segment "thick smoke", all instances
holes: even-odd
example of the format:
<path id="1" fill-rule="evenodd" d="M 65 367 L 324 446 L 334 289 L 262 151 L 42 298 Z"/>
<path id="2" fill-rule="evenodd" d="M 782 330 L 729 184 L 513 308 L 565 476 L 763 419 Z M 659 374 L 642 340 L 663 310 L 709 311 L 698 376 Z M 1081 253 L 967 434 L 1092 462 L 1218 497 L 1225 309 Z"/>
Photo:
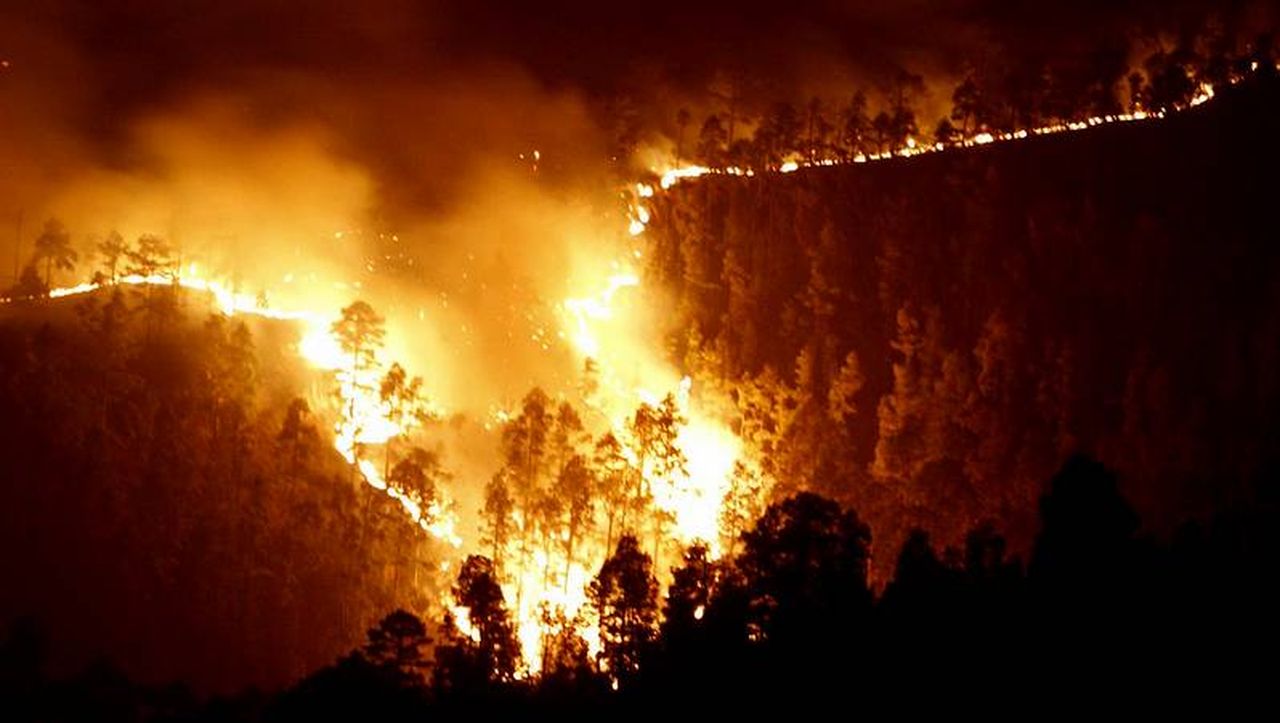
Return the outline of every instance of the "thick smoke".
<path id="1" fill-rule="evenodd" d="M 1097 42 L 1126 42 L 1201 24 L 1207 5 L 1200 2 L 1048 3 L 1026 11 L 977 0 L 777 4 L 651 2 L 633 7 L 587 2 L 449 4 L 384 0 L 324 7 L 286 2 L 63 2 L 0 9 L 0 278 L 17 272 L 45 218 L 57 216 L 70 228 L 82 254 L 81 277 L 92 264 L 92 236 L 116 229 L 129 238 L 153 232 L 173 240 L 183 257 L 275 302 L 336 306 L 360 295 L 385 312 L 391 327 L 389 356 L 407 360 L 445 407 L 484 416 L 494 406 L 510 406 L 534 383 L 570 389 L 577 371 L 558 338 L 557 301 L 572 293 L 593 290 L 619 252 L 618 176 L 631 159 L 610 157 L 620 115 L 650 133 L 643 146 L 670 134 L 676 107 L 714 112 L 731 86 L 745 112 L 779 98 L 801 102 L 812 93 L 840 99 L 858 87 L 881 92 L 898 68 L 926 76 L 925 110 L 944 107 L 954 78 L 994 49 L 1028 55 L 1077 52 Z M 1266 3 L 1239 3 L 1218 14 L 1234 33 L 1256 24 Z"/>
<path id="2" fill-rule="evenodd" d="M 654 159 L 617 157 L 620 125 L 640 128 L 640 148 L 670 148 L 678 108 L 722 113 L 729 94 L 747 116 L 779 99 L 802 104 L 815 95 L 842 102 L 860 89 L 882 104 L 895 74 L 904 69 L 925 76 L 921 126 L 945 111 L 954 84 L 972 65 L 1158 44 L 1201 25 L 1212 3 L 1201 0 L 1078 0 L 1028 4 L 967 0 L 781 3 L 652 1 L 634 4 L 560 0 L 545 2 L 452 3 L 397 0 L 328 3 L 258 0 L 0 2 L 0 289 L 26 261 L 44 219 L 58 217 L 69 227 L 82 258 L 74 281 L 91 274 L 93 237 L 115 229 L 130 239 L 149 232 L 171 239 L 184 259 L 282 307 L 332 311 L 358 297 L 368 301 L 389 319 L 387 355 L 424 377 L 427 394 L 462 420 L 441 430 L 467 535 L 483 482 L 495 470 L 495 436 L 476 431 L 535 385 L 570 394 L 581 381 L 577 358 L 562 338 L 561 299 L 598 293 L 614 259 L 630 253 L 618 191 L 623 177 Z M 660 305 L 631 305 L 627 324 L 647 329 L 616 349 L 631 374 L 661 358 Z M 1244 36 L 1273 20 L 1271 2 L 1218 3 L 1223 31 Z"/>
<path id="3" fill-rule="evenodd" d="M 671 134 L 676 107 L 713 112 L 732 86 L 746 112 L 776 99 L 845 98 L 856 88 L 883 93 L 894 73 L 904 68 L 926 76 L 925 117 L 945 106 L 954 79 L 994 50 L 1025 56 L 1081 52 L 1098 43 L 1132 43 L 1203 24 L 1204 2 L 1041 3 L 1029 11 L 978 0 L 785 4 L 651 2 L 633 7 L 587 2 L 449 4 L 384 0 L 325 7 L 284 2 L 63 2 L 0 8 L 0 279 L 17 272 L 45 218 L 57 216 L 70 228 L 82 255 L 80 277 L 91 264 L 92 236 L 116 229 L 129 238 L 153 232 L 173 240 L 186 262 L 198 264 L 274 301 L 336 306 L 359 295 L 385 312 L 391 327 L 389 356 L 405 360 L 446 407 L 482 416 L 494 406 L 510 406 L 534 383 L 570 389 L 578 372 L 558 338 L 557 301 L 597 284 L 620 251 L 617 181 L 631 159 L 611 157 L 620 115 L 656 139 Z M 1231 32 L 1246 32 L 1271 10 L 1268 3 L 1235 3 L 1217 13 Z"/>
<path id="4" fill-rule="evenodd" d="M 998 51 L 1004 61 L 1085 54 L 1101 45 L 1148 44 L 1203 28 L 1209 15 L 1225 32 L 1245 36 L 1272 20 L 1273 3 L 1135 0 L 1037 3 L 1025 6 L 984 0 L 834 1 L 765 5 L 714 0 L 694 4 L 657 0 L 635 5 L 559 0 L 547 3 L 456 3 L 392 0 L 300 6 L 288 1 L 97 2 L 58 1 L 0 8 L 0 163 L 0 211 L 10 223 L 23 208 L 31 220 L 51 211 L 61 186 L 97 171 L 164 177 L 174 152 L 146 135 L 156 124 L 187 125 L 193 141 L 221 147 L 224 167 L 254 149 L 253 137 L 270 139 L 299 134 L 313 144 L 320 163 L 355 168 L 369 178 L 363 210 L 388 223 L 443 212 L 474 191 L 475 168 L 489 163 L 511 164 L 537 147 L 549 158 L 546 170 L 568 169 L 556 182 L 597 189 L 610 128 L 621 109 L 640 118 L 642 128 L 671 132 L 676 108 L 712 109 L 727 84 L 736 87 L 746 110 L 779 99 L 802 102 L 814 94 L 842 100 L 858 89 L 884 94 L 901 68 L 926 78 L 925 117 L 946 105 L 954 78 Z M 13 232 L 0 234 L 8 248 Z"/>
<path id="5" fill-rule="evenodd" d="M 42 10 L 7 10 L 0 25 L 1 92 L 0 257 L 6 278 L 27 256 L 45 218 L 58 217 L 70 228 L 81 253 L 81 276 L 91 267 L 92 237 L 116 229 L 129 238 L 153 232 L 171 239 L 186 261 L 234 278 L 249 293 L 264 291 L 275 302 L 364 296 L 387 307 L 392 326 L 430 319 L 431 330 L 413 332 L 474 354 L 464 366 L 474 375 L 493 372 L 490 360 L 512 361 L 511 329 L 484 329 L 492 320 L 562 294 L 570 247 L 580 248 L 609 222 L 593 210 L 611 205 L 599 134 L 579 93 L 551 89 L 497 55 L 461 60 L 431 46 L 432 27 L 413 28 L 424 10 L 383 2 L 355 11 L 313 15 L 279 5 L 236 11 L 220 3 L 198 3 L 179 13 L 159 3 L 116 10 L 70 4 Z M 535 373 L 508 374 L 512 385 L 529 384 Z M 447 401 L 461 401 L 446 388 L 435 389 Z"/>

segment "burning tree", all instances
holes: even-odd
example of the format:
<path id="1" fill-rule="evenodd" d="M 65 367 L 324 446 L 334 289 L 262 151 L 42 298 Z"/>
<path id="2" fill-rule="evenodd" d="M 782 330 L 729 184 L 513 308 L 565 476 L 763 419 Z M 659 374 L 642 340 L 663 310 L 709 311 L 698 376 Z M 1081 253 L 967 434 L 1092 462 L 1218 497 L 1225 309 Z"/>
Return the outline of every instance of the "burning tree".
<path id="1" fill-rule="evenodd" d="M 521 413 L 507 424 L 503 431 L 502 443 L 505 461 L 504 468 L 504 483 L 508 485 L 513 507 L 516 530 L 519 535 L 520 569 L 525 569 L 530 556 L 530 537 L 540 520 L 550 512 L 543 507 L 544 499 L 542 481 L 548 458 L 548 440 L 554 420 L 550 398 L 539 388 L 534 388 L 524 397 Z M 524 576 L 520 576 L 520 585 L 517 589 L 516 604 L 519 610 L 523 594 Z"/>
<path id="2" fill-rule="evenodd" d="M 621 443 L 613 432 L 606 432 L 595 444 L 592 461 L 596 474 L 595 480 L 599 496 L 604 508 L 607 522 L 605 544 L 605 552 L 612 548 L 616 519 L 620 513 L 625 527 L 627 506 L 632 498 L 631 488 L 632 482 L 638 477 L 638 472 L 626 455 Z"/>
<path id="3" fill-rule="evenodd" d="M 717 590 L 719 578 L 723 575 L 723 564 L 712 559 L 709 548 L 705 544 L 698 542 L 686 549 L 683 555 L 683 566 L 672 569 L 672 580 L 667 592 L 661 629 L 661 636 L 665 645 L 678 650 L 685 646 L 692 646 L 703 622 L 704 617 Z"/>
<path id="4" fill-rule="evenodd" d="M 569 583 L 569 571 L 574 561 L 575 545 L 583 534 L 589 531 L 594 518 L 594 501 L 593 497 L 594 485 L 593 474 L 586 461 L 581 455 L 574 455 L 561 471 L 552 494 L 562 501 L 567 523 L 564 539 L 565 557 L 565 588 Z"/>
<path id="5" fill-rule="evenodd" d="M 343 309 L 340 318 L 332 324 L 331 330 L 343 351 L 350 355 L 351 359 L 350 371 L 353 375 L 371 369 L 374 365 L 377 351 L 381 348 L 385 335 L 385 322 L 367 302 L 358 300 Z"/>
<path id="6" fill-rule="evenodd" d="M 720 523 L 728 554 L 732 556 L 739 538 L 759 516 L 762 510 L 765 483 L 758 470 L 740 460 L 735 463 L 729 486 L 725 493 L 721 508 Z"/>
<path id="7" fill-rule="evenodd" d="M 366 301 L 356 301 L 342 310 L 340 318 L 332 324 L 331 330 L 342 351 L 350 356 L 350 366 L 346 371 L 346 379 L 340 379 L 339 397 L 347 400 L 345 424 L 355 427 L 344 432 L 349 438 L 351 460 L 353 469 L 359 466 L 360 450 L 359 446 L 360 421 L 356 419 L 356 399 L 374 392 L 374 381 L 369 378 L 376 366 L 377 351 L 381 348 L 385 334 L 384 319 L 376 313 Z"/>
<path id="8" fill-rule="evenodd" d="M 402 366 L 398 363 L 393 363 L 381 381 L 379 391 L 380 399 L 387 408 L 387 420 L 402 432 L 398 436 L 405 436 L 406 422 L 425 423 L 431 417 L 422 390 L 422 378 L 416 376 L 410 379 Z M 385 447 L 384 476 L 390 476 L 392 467 L 392 448 L 395 437 L 387 439 Z"/>
<path id="9" fill-rule="evenodd" d="M 387 479 L 412 500 L 422 508 L 424 513 L 438 502 L 440 485 L 450 479 L 450 473 L 443 467 L 439 453 L 415 446 L 390 469 Z"/>
<path id="10" fill-rule="evenodd" d="M 669 498 L 676 483 L 676 476 L 687 476 L 687 458 L 677 443 L 679 431 L 687 422 L 679 410 L 674 395 L 669 394 L 656 406 L 644 403 L 639 406 L 628 425 L 641 478 L 636 490 L 635 504 L 642 510 L 646 501 L 654 497 L 652 485 L 661 484 L 663 493 Z M 653 514 L 654 556 L 657 560 L 664 529 L 672 521 L 668 512 L 656 505 Z"/>
<path id="11" fill-rule="evenodd" d="M 515 503 L 511 496 L 507 469 L 503 468 L 494 475 L 486 486 L 484 507 L 482 513 L 484 521 L 484 543 L 490 546 L 492 551 L 491 559 L 499 570 L 502 566 L 504 553 L 511 539 L 515 526 L 514 514 Z"/>

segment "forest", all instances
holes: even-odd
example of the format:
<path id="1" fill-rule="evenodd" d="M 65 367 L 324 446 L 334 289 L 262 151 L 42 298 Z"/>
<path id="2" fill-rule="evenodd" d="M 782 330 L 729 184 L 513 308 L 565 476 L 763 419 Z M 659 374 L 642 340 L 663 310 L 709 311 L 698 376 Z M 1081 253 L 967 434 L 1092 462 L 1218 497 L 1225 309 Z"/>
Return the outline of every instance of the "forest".
<path id="1" fill-rule="evenodd" d="M 900 66 L 871 86 L 852 89 L 847 97 L 814 95 L 799 105 L 757 85 L 751 77 L 723 77 L 704 93 L 707 110 L 700 120 L 687 108 L 679 108 L 661 130 L 671 144 L 675 167 L 689 163 L 714 169 L 777 169 L 787 160 L 821 165 L 843 163 L 936 144 L 949 147 L 983 134 L 996 136 L 1028 129 L 1129 114 L 1188 108 L 1205 87 L 1220 88 L 1272 61 L 1273 50 L 1270 36 L 1257 37 L 1242 51 L 1236 38 L 1219 25 L 1204 24 L 1138 57 L 1132 38 L 1098 38 L 1087 50 L 1060 57 L 996 46 L 967 59 L 962 77 L 945 98 L 945 110 L 934 125 L 928 125 L 936 111 L 922 106 L 930 90 L 924 76 Z M 612 108 L 612 144 L 619 157 L 630 157 L 653 130 L 636 117 Z"/>
<path id="2" fill-rule="evenodd" d="M 672 570 L 673 582 L 661 599 L 651 559 L 632 535 L 624 535 L 591 582 L 589 596 L 600 622 L 602 647 L 596 661 L 570 630 L 545 647 L 542 674 L 533 680 L 516 676 L 520 649 L 492 561 L 478 554 L 467 557 L 451 589 L 455 599 L 469 610 L 471 634 L 461 634 L 450 612 L 435 621 L 398 608 L 370 627 L 362 644 L 280 692 L 198 698 L 182 685 L 138 685 L 104 660 L 66 678 L 49 678 L 43 667 L 47 633 L 31 618 L 16 621 L 0 644 L 0 695 L 19 720 L 310 720 L 329 716 L 397 720 L 545 714 L 584 720 L 604 715 L 657 715 L 677 702 L 691 713 L 754 716 L 770 701 L 787 701 L 797 711 L 858 703 L 868 709 L 940 710 L 973 705 L 988 710 L 1041 696 L 1053 702 L 1070 692 L 1075 706 L 1143 690 L 1187 686 L 1187 700 L 1207 690 L 1230 691 L 1241 707 L 1269 688 L 1272 670 L 1259 662 L 1278 642 L 1276 620 L 1277 478 L 1268 480 L 1266 499 L 1218 516 L 1208 524 L 1187 523 L 1168 544 L 1137 534 L 1140 519 L 1120 494 L 1113 474 L 1094 460 L 1076 456 L 1049 481 L 1039 504 L 1040 529 L 1025 565 L 989 525 L 972 530 L 961 547 L 937 554 L 926 532 L 914 531 L 898 552 L 893 581 L 878 594 L 867 581 L 872 534 L 856 513 L 814 493 L 799 493 L 771 505 L 743 536 L 735 556 L 712 562 L 704 545 L 693 545 Z"/>
<path id="3" fill-rule="evenodd" d="M 393 605 L 425 606 L 430 581 L 422 570 L 431 543 L 405 523 L 387 499 L 367 493 L 329 443 L 313 407 L 325 394 L 321 381 L 299 385 L 310 373 L 290 351 L 298 330 L 284 321 L 226 319 L 204 297 L 165 287 L 115 288 L 88 297 L 0 308 L 0 398 L 5 466 L 0 517 L 3 579 L 28 583 L 9 585 L 2 614 L 8 619 L 35 611 L 67 635 L 58 659 L 79 661 L 109 649 L 130 672 L 147 679 L 175 677 L 213 687 L 281 684 L 330 659 L 334 650 L 351 644 L 367 620 Z M 174 630 L 183 630 L 181 652 L 174 645 Z"/>
<path id="4" fill-rule="evenodd" d="M 913 710 L 1035 701 L 1035 712 L 1126 696 L 1212 693 L 1240 706 L 1274 686 L 1280 546 L 1280 271 L 1272 202 L 1280 159 L 1280 77 L 1266 36 L 1241 51 L 1229 34 L 1205 29 L 1131 65 L 1127 43 L 1060 61 L 993 54 L 968 63 L 937 127 L 919 128 L 925 79 L 898 67 L 874 110 L 866 92 L 794 106 L 737 77 L 716 90 L 712 112 L 675 114 L 674 162 L 702 168 L 672 185 L 658 171 L 619 179 L 610 203 L 644 204 L 642 284 L 666 319 L 658 353 L 680 381 L 676 390 L 623 395 L 589 353 L 574 387 L 533 386 L 500 409 L 443 413 L 404 360 L 390 358 L 387 318 L 357 298 L 321 326 L 336 362 L 314 365 L 303 318 L 275 313 L 266 297 L 232 303 L 188 278 L 178 248 L 160 235 L 90 237 L 50 217 L 0 302 L 0 718 L 19 720 L 302 720 L 697 715 L 759 718 L 780 704 L 796 711 Z M 692 484 L 691 421 L 710 412 L 743 453 L 728 458 L 722 488 Z M 634 158 L 650 130 L 619 106 L 606 107 L 614 161 Z M 964 141 L 1094 117 L 1155 117 L 1002 143 Z M 702 537 L 689 533 L 689 511 L 714 512 Z M 605 394 L 625 399 L 625 415 L 612 419 Z"/>
<path id="5" fill-rule="evenodd" d="M 997 519 L 1017 549 L 1025 549 L 1034 532 L 1036 491 L 1070 453 L 1085 450 L 1120 472 L 1126 491 L 1151 528 L 1168 532 L 1183 519 L 1249 497 L 1255 477 L 1276 454 L 1280 347 L 1278 262 L 1268 214 L 1278 148 L 1269 123 L 1280 101 L 1273 75 L 1229 89 L 1212 103 L 1145 126 L 1105 126 L 1092 131 L 860 166 L 818 167 L 761 179 L 708 175 L 653 199 L 649 274 L 672 292 L 679 322 L 668 346 L 689 368 L 721 381 L 741 412 L 741 434 L 765 451 L 767 472 L 794 489 L 815 489 L 859 509 L 893 551 L 916 526 L 953 545 L 981 519 Z M 893 559 L 881 558 L 876 565 L 885 574 Z"/>
<path id="6" fill-rule="evenodd" d="M 751 713 L 758 696 L 826 705 L 926 685 L 944 695 L 988 695 L 991 687 L 1060 691 L 1087 678 L 1099 687 L 1214 680 L 1250 692 L 1267 672 L 1242 663 L 1276 643 L 1274 575 L 1277 553 L 1275 258 L 1259 221 L 1276 146 L 1263 131 L 1278 102 L 1274 82 L 1263 78 L 1204 108 L 1146 129 L 1123 128 L 862 169 L 820 168 L 768 179 L 701 178 L 654 203 L 652 274 L 669 284 L 690 334 L 669 340 L 691 370 L 731 387 L 741 435 L 767 451 L 761 463 L 778 485 L 728 505 L 719 558 L 704 544 L 676 548 L 616 439 L 591 434 L 590 410 L 533 389 L 499 433 L 497 469 L 483 496 L 484 548 L 447 572 L 429 564 L 441 552 L 325 443 L 321 408 L 332 384 L 291 355 L 298 331 L 285 321 L 223 317 L 203 296 L 168 286 L 110 287 L 77 298 L 18 301 L 0 310 L 0 389 L 4 421 L 3 579 L 33 581 L 4 598 L 11 624 L 0 647 L 0 695 L 33 718 L 289 720 L 331 715 L 410 718 L 538 712 L 572 717 L 661 708 L 673 699 Z M 546 620 L 533 678 L 501 582 L 511 558 L 554 582 L 575 565 L 588 568 L 585 614 L 597 621 L 599 640 L 589 645 L 576 620 Z M 642 467 L 683 465 L 671 435 L 681 413 L 670 399 L 639 408 L 625 431 L 652 454 Z M 389 471 L 413 459 L 422 500 L 443 480 L 429 454 L 409 442 L 368 455 Z M 334 326 L 357 358 L 380 336 L 375 312 L 355 303 Z M 415 414 L 416 382 L 393 364 L 377 391 Z M 161 244 L 123 244 L 129 262 L 166 265 Z M 1248 145 L 1250 161 L 1225 170 L 1212 161 Z"/>

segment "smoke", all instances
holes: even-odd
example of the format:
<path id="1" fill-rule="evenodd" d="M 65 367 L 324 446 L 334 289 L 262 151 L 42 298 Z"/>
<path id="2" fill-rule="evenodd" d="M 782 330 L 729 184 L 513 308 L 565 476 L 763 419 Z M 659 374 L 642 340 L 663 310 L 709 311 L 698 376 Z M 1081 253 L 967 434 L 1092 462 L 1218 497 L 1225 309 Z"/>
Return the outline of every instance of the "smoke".
<path id="1" fill-rule="evenodd" d="M 1145 33 L 1161 17 L 1167 29 L 1204 16 L 1205 2 L 1052 2 L 1023 11 L 983 0 L 785 4 L 648 2 L 634 6 L 574 0 L 540 3 L 455 3 L 382 0 L 324 5 L 226 0 L 102 2 L 66 0 L 0 8 L 0 220 L 0 280 L 22 263 L 41 222 L 52 215 L 66 222 L 89 267 L 92 236 L 116 229 L 129 238 L 152 232 L 171 238 L 186 260 L 229 276 L 250 293 L 265 292 L 273 302 L 333 309 L 355 297 L 365 298 L 389 318 L 389 358 L 402 359 L 445 407 L 483 418 L 496 406 L 511 407 L 532 384 L 571 390 L 579 371 L 560 335 L 559 300 L 597 290 L 613 259 L 630 251 L 620 236 L 616 173 L 627 160 L 609 158 L 619 108 L 655 135 L 673 136 L 675 108 L 714 111 L 725 83 L 740 89 L 744 112 L 777 99 L 846 98 L 859 88 L 887 93 L 887 81 L 899 67 L 926 75 L 925 116 L 938 114 L 966 63 L 997 47 L 1025 53 L 1074 52 L 1096 40 Z M 1228 7 L 1231 17 L 1253 17 L 1262 2 Z"/>
<path id="2" fill-rule="evenodd" d="M 633 6 L 573 0 L 538 3 L 462 3 L 385 0 L 303 7 L 287 1 L 197 0 L 193 2 L 55 0 L 0 9 L 0 140 L 0 229 L 7 228 L 23 208 L 30 219 L 58 210 L 51 199 L 61 185 L 101 168 L 124 174 L 164 171 L 143 128 L 182 121 L 212 143 L 301 133 L 313 139 L 321 163 L 354 166 L 371 186 L 364 211 L 391 225 L 425 213 L 442 214 L 473 191 L 471 169 L 484 163 L 510 164 L 537 148 L 565 170 L 556 183 L 592 189 L 607 161 L 606 138 L 621 104 L 643 127 L 673 137 L 675 109 L 718 110 L 726 83 L 739 88 L 744 112 L 776 100 L 847 99 L 857 88 L 882 97 L 899 68 L 922 74 L 927 82 L 922 116 L 938 115 L 957 77 L 998 49 L 1008 59 L 1080 55 L 1101 44 L 1124 44 L 1201 27 L 1209 14 L 1228 32 L 1245 35 L 1274 21 L 1274 3 L 1140 0 L 1035 3 L 1027 6 L 981 0 L 839 1 L 768 5 L 717 0 L 695 3 L 654 0 Z M 11 248 L 12 232 L 0 236 Z"/>

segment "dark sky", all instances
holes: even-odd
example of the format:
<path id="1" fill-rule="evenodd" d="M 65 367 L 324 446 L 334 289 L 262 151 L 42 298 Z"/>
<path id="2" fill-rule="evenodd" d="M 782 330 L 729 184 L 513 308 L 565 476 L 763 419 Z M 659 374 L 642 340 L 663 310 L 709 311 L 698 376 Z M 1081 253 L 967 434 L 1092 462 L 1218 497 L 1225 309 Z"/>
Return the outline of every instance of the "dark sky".
<path id="1" fill-rule="evenodd" d="M 1257 2 L 1189 0 L 1044 0 L 1036 3 L 1001 0 L 822 0 L 807 2 L 752 2 L 653 0 L 632 3 L 579 0 L 476 2 L 381 0 L 299 2 L 280 0 L 147 0 L 17 3 L 28 7 L 3 11 L 18 18 L 5 23 L 35 28 L 80 56 L 101 99 L 127 107 L 157 102 L 196 87 L 236 85 L 264 72 L 300 72 L 353 83 L 465 76 L 496 63 L 514 65 L 551 88 L 573 88 L 601 95 L 655 80 L 696 92 L 717 69 L 744 72 L 777 84 L 814 81 L 839 69 L 877 75 L 896 65 L 946 68 L 996 45 L 1043 53 L 1185 25 L 1198 27 L 1207 9 L 1217 8 L 1224 17 L 1246 18 Z"/>
<path id="2" fill-rule="evenodd" d="M 200 0 L 0 0 L 0 84 L 0 158 L 10 178 L 0 178 L 0 214 L 15 205 L 38 203 L 33 190 L 86 162 L 113 168 L 145 167 L 151 159 L 136 137 L 139 119 L 186 113 L 195 100 L 215 96 L 240 111 L 238 122 L 256 126 L 309 124 L 324 129 L 332 151 L 371 169 L 383 194 L 420 204 L 449 193 L 442 174 L 420 170 L 472 164 L 477 156 L 511 156 L 536 145 L 559 152 L 553 157 L 603 156 L 610 99 L 625 95 L 654 135 L 670 130 L 676 107 L 713 111 L 712 87 L 730 77 L 750 89 L 748 104 L 817 94 L 846 99 L 855 87 L 882 88 L 898 66 L 923 74 L 929 84 L 925 112 L 941 110 L 964 67 L 999 49 L 1011 58 L 1087 52 L 1099 44 L 1128 42 L 1201 25 L 1209 9 L 1246 28 L 1274 9 L 1274 2 L 1183 0 L 897 0 L 783 2 L 550 0 L 539 2 Z"/>

